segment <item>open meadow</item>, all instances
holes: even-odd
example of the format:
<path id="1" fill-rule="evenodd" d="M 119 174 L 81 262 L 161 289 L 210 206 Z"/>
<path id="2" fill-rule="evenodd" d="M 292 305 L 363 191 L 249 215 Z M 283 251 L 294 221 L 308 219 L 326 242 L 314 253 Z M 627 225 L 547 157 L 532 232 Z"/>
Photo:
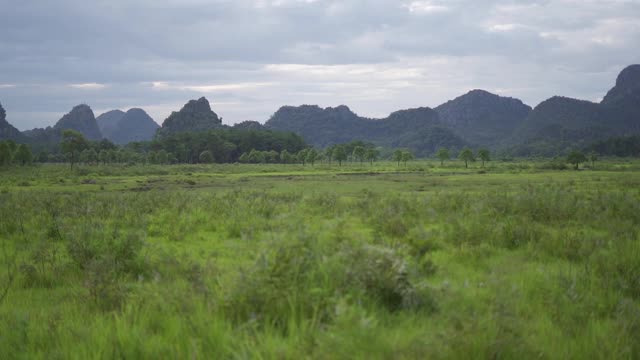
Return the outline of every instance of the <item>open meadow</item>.
<path id="1" fill-rule="evenodd" d="M 602 160 L 592 168 L 556 170 L 558 164 L 541 161 L 475 163 L 467 170 L 461 161 L 440 162 L 424 160 L 401 165 L 391 162 L 333 165 L 194 165 L 80 166 L 71 171 L 66 164 L 0 168 L 0 357 L 9 359 L 174 358 L 211 359 L 233 358 L 296 359 L 523 358 L 628 359 L 640 357 L 640 161 Z"/>

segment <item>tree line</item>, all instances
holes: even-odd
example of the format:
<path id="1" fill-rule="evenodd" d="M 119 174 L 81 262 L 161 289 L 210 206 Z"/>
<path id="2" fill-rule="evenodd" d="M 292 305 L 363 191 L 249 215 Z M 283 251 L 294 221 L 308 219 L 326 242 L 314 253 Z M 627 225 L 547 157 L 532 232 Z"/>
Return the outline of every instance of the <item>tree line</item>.
<path id="1" fill-rule="evenodd" d="M 479 149 L 475 154 L 473 150 L 468 147 L 464 147 L 458 154 L 458 159 L 464 161 L 465 165 L 465 168 L 468 168 L 469 163 L 479 160 L 482 162 L 482 167 L 484 167 L 486 162 L 491 161 L 490 151 L 488 149 L 484 148 Z M 436 156 L 440 161 L 442 167 L 444 164 L 444 162 L 450 160 L 452 156 L 451 151 L 447 148 L 442 147 L 436 152 Z"/>
<path id="2" fill-rule="evenodd" d="M 24 144 L 18 144 L 12 140 L 7 140 L 5 141 L 0 141 L 0 166 L 8 166 L 16 164 L 24 166 L 32 163 L 34 159 L 31 149 L 28 145 Z"/>
<path id="3" fill-rule="evenodd" d="M 302 138 L 292 133 L 285 133 L 266 130 L 252 130 L 222 129 L 199 133 L 181 133 L 146 142 L 135 142 L 119 147 L 106 139 L 98 141 L 89 141 L 79 132 L 72 130 L 63 130 L 58 151 L 47 153 L 42 151 L 35 156 L 29 146 L 9 140 L 0 142 L 0 166 L 15 165 L 28 165 L 34 162 L 61 162 L 70 163 L 72 168 L 76 164 L 81 163 L 93 165 L 118 163 L 123 164 L 229 163 L 245 163 L 262 164 L 269 163 L 313 165 L 317 162 L 342 165 L 346 162 L 368 163 L 372 164 L 382 158 L 389 159 L 400 165 L 414 159 L 414 155 L 410 150 L 397 149 L 392 152 L 383 154 L 385 150 L 370 143 L 359 141 L 333 145 L 323 149 L 316 149 L 307 145 Z M 632 155 L 636 154 L 640 137 L 625 137 L 612 139 L 594 144 L 591 149 L 606 149 L 605 153 L 617 152 Z M 457 158 L 464 162 L 466 169 L 472 162 L 481 161 L 483 168 L 491 159 L 491 152 L 484 147 L 474 152 L 468 146 L 457 152 Z M 592 150 L 586 154 L 581 151 L 576 150 L 570 152 L 564 160 L 578 169 L 580 164 L 589 161 L 594 168 L 600 152 Z M 435 155 L 442 165 L 453 158 L 452 151 L 442 146 Z"/>

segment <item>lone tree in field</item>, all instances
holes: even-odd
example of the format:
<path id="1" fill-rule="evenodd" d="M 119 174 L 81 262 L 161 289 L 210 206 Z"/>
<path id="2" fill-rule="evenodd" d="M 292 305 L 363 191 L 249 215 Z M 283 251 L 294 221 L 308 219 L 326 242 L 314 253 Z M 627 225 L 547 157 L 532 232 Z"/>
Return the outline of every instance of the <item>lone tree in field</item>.
<path id="1" fill-rule="evenodd" d="M 214 159 L 213 155 L 210 150 L 206 150 L 199 154 L 199 160 L 201 163 L 205 163 L 207 164 L 212 163 Z"/>
<path id="2" fill-rule="evenodd" d="M 593 169 L 595 169 L 595 163 L 598 159 L 598 154 L 594 151 L 593 151 L 589 153 L 588 158 L 588 159 L 591 163 L 592 170 Z"/>
<path id="3" fill-rule="evenodd" d="M 366 151 L 364 147 L 360 146 L 356 146 L 353 150 L 352 156 L 356 159 L 362 164 L 362 163 L 364 160 L 366 155 Z"/>
<path id="4" fill-rule="evenodd" d="M 581 152 L 579 151 L 572 151 L 567 157 L 567 161 L 572 164 L 574 164 L 575 169 L 578 170 L 579 168 L 579 164 L 584 162 L 587 161 L 587 157 Z"/>
<path id="5" fill-rule="evenodd" d="M 62 136 L 61 147 L 62 151 L 69 157 L 71 168 L 72 170 L 74 165 L 77 162 L 81 152 L 89 146 L 88 142 L 84 136 L 80 132 L 73 130 L 64 130 Z"/>
<path id="6" fill-rule="evenodd" d="M 379 156 L 380 155 L 378 150 L 374 148 L 368 148 L 366 152 L 365 158 L 369 161 L 372 166 L 373 164 L 373 162 L 377 160 Z"/>
<path id="7" fill-rule="evenodd" d="M 397 150 L 395 150 L 392 156 L 393 161 L 396 161 L 398 164 L 399 167 L 402 160 L 403 151 L 399 149 Z"/>
<path id="8" fill-rule="evenodd" d="M 450 159 L 450 153 L 448 149 L 446 148 L 440 148 L 437 153 L 436 155 L 441 162 L 441 166 L 443 166 L 444 165 L 444 161 L 446 161 Z"/>
<path id="9" fill-rule="evenodd" d="M 341 166 L 342 162 L 346 160 L 347 160 L 347 154 L 344 148 L 345 147 L 341 145 L 337 145 L 333 150 L 332 154 L 334 159 L 339 162 L 339 166 Z"/>
<path id="10" fill-rule="evenodd" d="M 465 168 L 468 168 L 468 163 L 471 161 L 475 161 L 475 158 L 473 153 L 471 149 L 467 147 L 465 147 L 460 153 L 458 157 L 465 162 Z"/>
<path id="11" fill-rule="evenodd" d="M 407 162 L 414 159 L 414 154 L 409 151 L 403 151 L 401 155 L 401 159 L 405 166 L 407 165 Z"/>
<path id="12" fill-rule="evenodd" d="M 482 163 L 482 167 L 484 167 L 485 163 L 485 162 L 489 162 L 491 160 L 490 157 L 490 153 L 488 149 L 483 148 L 478 151 L 478 157 L 481 159 Z"/>
<path id="13" fill-rule="evenodd" d="M 28 165 L 26 164 L 31 164 L 33 157 L 31 150 L 28 146 L 24 144 L 20 144 L 17 149 L 14 158 L 17 161 L 23 166 Z"/>

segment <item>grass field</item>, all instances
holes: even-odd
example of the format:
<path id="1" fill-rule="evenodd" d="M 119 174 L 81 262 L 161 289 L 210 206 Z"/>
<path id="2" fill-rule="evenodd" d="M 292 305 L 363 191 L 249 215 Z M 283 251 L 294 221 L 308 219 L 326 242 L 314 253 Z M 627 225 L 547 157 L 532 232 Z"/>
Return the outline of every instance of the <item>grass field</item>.
<path id="1" fill-rule="evenodd" d="M 0 344 L 0 357 L 37 359 L 142 358 L 388 359 L 459 358 L 640 359 L 640 161 L 609 160 L 597 163 L 595 169 L 553 171 L 543 162 L 496 162 L 466 169 L 458 162 L 415 161 L 400 167 L 393 163 L 334 166 L 321 165 L 83 166 L 71 172 L 68 166 L 50 165 L 0 170 L 0 299 Z"/>

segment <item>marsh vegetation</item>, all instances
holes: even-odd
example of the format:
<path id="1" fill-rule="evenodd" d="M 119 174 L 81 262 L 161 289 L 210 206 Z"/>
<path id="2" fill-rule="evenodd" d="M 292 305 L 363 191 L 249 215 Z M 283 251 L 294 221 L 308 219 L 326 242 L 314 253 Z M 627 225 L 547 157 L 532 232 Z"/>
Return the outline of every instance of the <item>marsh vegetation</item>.
<path id="1" fill-rule="evenodd" d="M 640 354 L 640 165 L 637 161 L 600 160 L 597 169 L 557 170 L 548 162 L 493 162 L 465 165 L 463 160 L 412 161 L 403 167 L 394 162 L 356 162 L 342 166 L 273 164 L 141 166 L 108 165 L 92 166 L 45 165 L 3 168 L 0 179 L 0 352 L 9 358 L 462 358 L 637 358 Z"/>

